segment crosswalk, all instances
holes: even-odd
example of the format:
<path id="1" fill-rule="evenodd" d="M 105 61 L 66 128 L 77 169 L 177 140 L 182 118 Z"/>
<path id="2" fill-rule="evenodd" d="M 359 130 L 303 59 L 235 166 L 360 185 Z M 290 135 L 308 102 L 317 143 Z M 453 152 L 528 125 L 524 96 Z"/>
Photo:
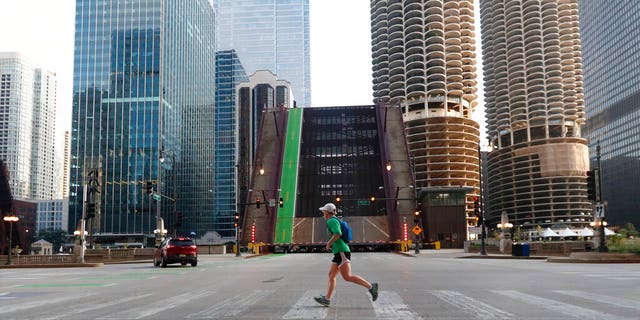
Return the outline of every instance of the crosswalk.
<path id="1" fill-rule="evenodd" d="M 547 292 L 512 290 L 471 290 L 467 291 L 445 290 L 419 290 L 415 292 L 381 290 L 377 302 L 373 302 L 365 295 L 337 294 L 330 308 L 317 305 L 312 298 L 324 288 L 289 290 L 287 294 L 275 290 L 252 290 L 230 294 L 219 292 L 214 289 L 189 292 L 168 296 L 155 293 L 148 293 L 126 296 L 112 300 L 100 300 L 99 295 L 83 293 L 61 296 L 43 294 L 37 299 L 27 298 L 18 292 L 0 292 L 0 319 L 65 319 L 81 313 L 84 318 L 107 320 L 132 319 L 168 319 L 172 318 L 195 319 L 390 319 L 415 320 L 440 319 L 532 319 L 551 318 L 574 319 L 637 319 L 640 314 L 640 305 L 633 299 L 596 293 L 586 290 L 551 290 Z"/>

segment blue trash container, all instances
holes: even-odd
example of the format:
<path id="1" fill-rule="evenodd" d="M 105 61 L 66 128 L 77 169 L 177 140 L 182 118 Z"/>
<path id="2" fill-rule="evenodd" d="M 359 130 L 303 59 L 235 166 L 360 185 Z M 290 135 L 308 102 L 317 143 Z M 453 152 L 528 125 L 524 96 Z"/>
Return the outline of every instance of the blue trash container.
<path id="1" fill-rule="evenodd" d="M 521 256 L 529 256 L 530 254 L 530 244 L 528 243 L 521 243 Z"/>

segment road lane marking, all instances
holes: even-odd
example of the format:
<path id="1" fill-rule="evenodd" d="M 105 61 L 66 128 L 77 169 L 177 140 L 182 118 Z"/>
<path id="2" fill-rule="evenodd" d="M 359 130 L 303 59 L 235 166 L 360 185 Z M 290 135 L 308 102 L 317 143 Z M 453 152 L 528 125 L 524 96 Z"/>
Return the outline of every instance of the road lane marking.
<path id="1" fill-rule="evenodd" d="M 313 300 L 314 292 L 318 292 L 318 290 L 313 291 L 307 290 L 296 302 L 288 311 L 283 317 L 283 319 L 323 319 L 327 316 L 329 308 L 320 305 Z"/>
<path id="2" fill-rule="evenodd" d="M 599 295 L 588 292 L 583 291 L 565 290 L 555 290 L 553 291 L 562 294 L 585 299 L 597 302 L 613 305 L 618 307 L 629 308 L 640 310 L 640 306 L 636 300 L 627 299 L 625 298 L 605 296 L 606 295 Z"/>
<path id="3" fill-rule="evenodd" d="M 372 302 L 376 318 L 381 319 L 413 320 L 417 320 L 422 319 L 419 315 L 411 311 L 408 306 L 404 303 L 402 299 L 396 292 L 384 291 L 380 291 L 378 298 L 375 302 Z"/>
<path id="4" fill-rule="evenodd" d="M 198 291 L 191 293 L 186 293 L 176 296 L 172 296 L 162 300 L 155 301 L 154 303 L 146 304 L 145 306 L 129 309 L 103 317 L 97 319 L 139 319 L 151 316 L 162 312 L 166 310 L 176 308 L 176 307 L 192 301 L 199 298 L 210 294 L 210 291 Z"/>
<path id="5" fill-rule="evenodd" d="M 508 312 L 499 309 L 480 301 L 464 295 L 458 292 L 446 290 L 434 290 L 429 292 L 438 298 L 460 309 L 464 312 L 478 319 L 515 319 L 514 315 Z"/>
<path id="6" fill-rule="evenodd" d="M 68 317 L 70 319 L 79 314 L 90 311 L 104 308 L 129 302 L 135 300 L 145 298 L 152 295 L 151 293 L 147 294 L 140 295 L 118 299 L 103 303 L 91 304 L 82 303 L 82 304 L 74 306 L 68 306 L 69 312 L 65 313 L 57 314 L 55 316 L 42 318 L 41 319 L 51 320 L 63 318 Z"/>
<path id="7" fill-rule="evenodd" d="M 544 309 L 548 309 L 558 313 L 564 314 L 570 317 L 580 319 L 626 319 L 624 318 L 618 317 L 612 314 L 604 313 L 589 309 L 565 303 L 550 299 L 543 298 L 523 293 L 513 290 L 492 290 L 492 292 L 505 296 L 511 299 L 519 301 L 523 303 L 534 305 Z"/>
<path id="8" fill-rule="evenodd" d="M 186 318 L 191 319 L 217 319 L 221 317 L 234 317 L 247 310 L 257 302 L 265 297 L 274 293 L 274 290 L 255 290 L 248 294 L 243 292 L 232 297 L 224 300 L 216 304 L 211 307 L 194 314 L 187 315 Z"/>
<path id="9" fill-rule="evenodd" d="M 59 297 L 55 297 L 49 298 L 45 300 L 34 301 L 30 301 L 25 303 L 13 304 L 0 307 L 0 314 L 10 313 L 12 312 L 30 309 L 35 308 L 40 308 L 45 305 L 61 303 L 70 300 L 75 300 L 95 295 L 95 293 L 86 293 L 71 295 L 67 295 Z"/>

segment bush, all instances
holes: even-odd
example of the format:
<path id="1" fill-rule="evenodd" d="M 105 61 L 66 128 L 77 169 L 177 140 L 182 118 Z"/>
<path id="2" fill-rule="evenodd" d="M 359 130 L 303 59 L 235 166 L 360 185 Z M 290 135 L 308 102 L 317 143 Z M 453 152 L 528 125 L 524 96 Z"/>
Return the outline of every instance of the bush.
<path id="1" fill-rule="evenodd" d="M 640 254 L 640 241 L 636 241 L 636 239 L 620 239 L 620 241 L 614 242 L 610 242 L 609 248 L 610 252 L 625 253 L 631 253 Z"/>

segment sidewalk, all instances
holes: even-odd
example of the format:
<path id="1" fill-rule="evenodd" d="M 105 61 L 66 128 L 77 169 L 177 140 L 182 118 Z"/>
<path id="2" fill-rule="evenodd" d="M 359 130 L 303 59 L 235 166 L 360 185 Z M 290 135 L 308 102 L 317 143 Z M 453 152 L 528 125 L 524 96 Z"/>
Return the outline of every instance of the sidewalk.
<path id="1" fill-rule="evenodd" d="M 465 253 L 463 249 L 443 249 L 439 250 L 427 249 L 422 249 L 417 254 L 412 250 L 401 252 L 397 251 L 398 254 L 413 257 L 427 257 L 429 256 L 445 258 L 483 259 L 510 259 L 533 260 L 544 260 L 555 263 L 640 263 L 640 255 L 629 253 L 620 253 L 580 252 L 571 253 L 569 257 L 553 256 L 513 256 L 509 254 L 493 254 L 481 255 L 478 253 Z"/>

